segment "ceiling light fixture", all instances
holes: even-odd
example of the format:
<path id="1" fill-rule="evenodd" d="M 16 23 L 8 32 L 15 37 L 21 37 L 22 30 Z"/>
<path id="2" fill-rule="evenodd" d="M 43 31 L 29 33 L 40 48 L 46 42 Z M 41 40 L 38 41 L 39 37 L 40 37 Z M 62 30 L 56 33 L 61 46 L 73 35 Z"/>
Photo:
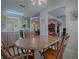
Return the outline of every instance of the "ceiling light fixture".
<path id="1" fill-rule="evenodd" d="M 32 4 L 35 5 L 42 5 L 43 3 L 47 3 L 47 0 L 31 0 Z"/>

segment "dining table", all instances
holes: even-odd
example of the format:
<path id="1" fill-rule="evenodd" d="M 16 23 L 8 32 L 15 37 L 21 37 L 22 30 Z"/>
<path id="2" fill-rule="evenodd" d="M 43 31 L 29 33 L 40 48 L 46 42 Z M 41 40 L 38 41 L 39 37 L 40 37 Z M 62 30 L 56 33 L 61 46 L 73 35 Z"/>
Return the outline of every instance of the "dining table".
<path id="1" fill-rule="evenodd" d="M 30 50 L 31 49 L 37 51 L 35 52 L 43 50 L 44 48 L 48 48 L 47 47 L 52 45 L 56 43 L 61 40 L 61 38 L 57 36 L 50 36 L 40 35 L 38 36 L 30 35 L 24 38 L 25 39 L 19 38 L 15 43 L 15 45 L 22 48 L 29 49 Z"/>

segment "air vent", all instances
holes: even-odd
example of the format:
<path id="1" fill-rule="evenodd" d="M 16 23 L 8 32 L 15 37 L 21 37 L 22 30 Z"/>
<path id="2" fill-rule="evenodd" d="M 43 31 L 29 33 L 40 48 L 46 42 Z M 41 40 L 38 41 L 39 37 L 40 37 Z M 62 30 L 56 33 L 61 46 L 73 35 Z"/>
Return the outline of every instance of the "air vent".
<path id="1" fill-rule="evenodd" d="M 20 7 L 25 8 L 25 5 L 19 4 Z"/>

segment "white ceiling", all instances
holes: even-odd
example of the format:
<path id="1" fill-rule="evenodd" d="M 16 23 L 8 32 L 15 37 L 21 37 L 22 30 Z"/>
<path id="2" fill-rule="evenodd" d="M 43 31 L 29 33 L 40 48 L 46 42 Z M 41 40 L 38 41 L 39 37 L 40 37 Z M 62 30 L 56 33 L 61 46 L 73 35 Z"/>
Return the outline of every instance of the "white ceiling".
<path id="1" fill-rule="evenodd" d="M 65 15 L 65 7 L 60 7 L 62 8 L 58 8 L 54 10 L 49 12 L 48 14 L 52 16 L 60 18 L 60 17 L 64 17 Z"/>
<path id="2" fill-rule="evenodd" d="M 2 14 L 10 15 L 6 12 L 9 10 L 11 10 L 17 12 L 21 14 L 21 13 L 25 16 L 32 16 L 37 14 L 41 11 L 46 9 L 51 6 L 57 3 L 58 2 L 60 1 L 58 0 L 47 0 L 47 3 L 40 6 L 35 5 L 35 6 L 32 5 L 30 0 L 3 0 L 1 1 L 2 9 Z M 25 8 L 19 6 L 19 4 L 25 5 Z"/>

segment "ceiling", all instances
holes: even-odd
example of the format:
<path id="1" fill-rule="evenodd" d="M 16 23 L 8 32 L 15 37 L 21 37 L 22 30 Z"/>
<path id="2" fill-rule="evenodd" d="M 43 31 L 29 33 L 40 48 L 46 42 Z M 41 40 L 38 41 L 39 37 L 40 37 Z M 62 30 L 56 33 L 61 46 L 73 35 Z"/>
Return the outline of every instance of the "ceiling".
<path id="1" fill-rule="evenodd" d="M 60 7 L 62 8 L 58 8 L 54 10 L 49 12 L 48 14 L 52 16 L 60 18 L 65 16 L 65 7 Z"/>
<path id="2" fill-rule="evenodd" d="M 1 2 L 2 8 L 1 6 L 2 10 L 2 14 L 5 15 L 9 15 L 14 16 L 10 14 L 12 13 L 8 13 L 7 11 L 16 11 L 14 12 L 22 15 L 20 16 L 24 15 L 22 16 L 28 16 L 28 17 L 36 15 L 40 13 L 41 11 L 46 9 L 54 5 L 58 2 L 60 1 L 58 0 L 47 0 L 47 3 L 45 4 L 40 5 L 42 6 L 34 5 L 36 6 L 32 5 L 32 4 L 30 0 L 2 0 Z M 23 5 L 23 7 L 18 6 L 20 5 Z M 15 17 L 15 14 L 14 15 Z"/>

